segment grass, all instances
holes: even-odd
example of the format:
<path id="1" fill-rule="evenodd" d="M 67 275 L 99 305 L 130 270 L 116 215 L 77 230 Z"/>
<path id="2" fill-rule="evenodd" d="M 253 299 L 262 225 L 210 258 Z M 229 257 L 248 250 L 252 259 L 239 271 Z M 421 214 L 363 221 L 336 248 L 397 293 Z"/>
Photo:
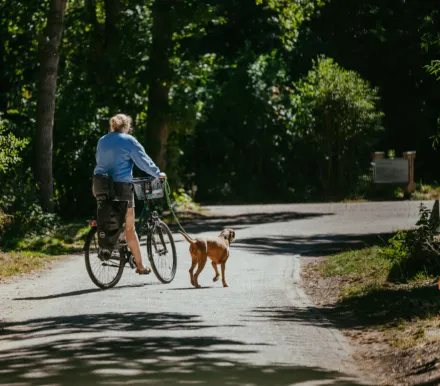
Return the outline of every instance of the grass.
<path id="1" fill-rule="evenodd" d="M 59 255 L 76 253 L 80 251 L 83 245 L 83 239 L 89 228 L 84 226 L 84 224 L 75 223 L 71 224 L 63 224 L 41 235 L 30 235 L 23 237 L 12 239 L 5 243 L 4 251 L 9 252 L 21 252 L 25 251 L 34 252 L 38 252 L 44 255 Z"/>
<path id="2" fill-rule="evenodd" d="M 390 327 L 383 330 L 388 342 L 394 347 L 401 349 L 408 349 L 413 347 L 431 342 L 440 340 L 440 318 L 434 315 L 425 319 L 417 319 L 410 321 L 403 320 Z"/>
<path id="3" fill-rule="evenodd" d="M 333 322 L 340 327 L 359 344 L 363 345 L 364 358 L 373 360 L 371 370 L 383 374 L 386 384 L 439 384 L 425 381 L 433 379 L 438 373 L 438 355 L 440 348 L 440 300 L 437 279 L 420 272 L 408 283 L 391 283 L 386 279 L 390 269 L 390 265 L 380 252 L 380 248 L 375 247 L 357 252 L 354 261 L 350 262 L 346 256 L 337 255 L 332 257 L 318 269 L 324 274 L 331 275 L 327 278 L 335 278 L 338 274 L 339 297 L 337 301 L 332 300 L 325 310 Z M 336 267 L 335 262 L 341 263 L 342 267 Z M 365 256 L 365 261 L 360 261 L 361 256 Z"/>
<path id="4" fill-rule="evenodd" d="M 392 263 L 385 255 L 381 253 L 382 249 L 378 245 L 360 250 L 346 252 L 331 256 L 316 267 L 321 276 L 330 280 L 337 280 L 338 300 L 335 307 L 345 315 L 345 326 L 355 328 L 372 328 L 383 331 L 384 339 L 394 346 L 400 348 L 410 348 L 434 340 L 440 340 L 440 295 L 437 286 L 437 278 L 430 276 L 424 272 L 420 272 L 410 281 L 406 283 L 394 283 L 388 281 L 388 276 L 392 267 Z"/>
<path id="5" fill-rule="evenodd" d="M 424 184 L 421 182 L 417 184 L 416 183 L 416 188 L 415 192 L 411 195 L 411 199 L 416 200 L 431 200 L 440 199 L 440 187 L 436 185 Z"/>
<path id="6" fill-rule="evenodd" d="M 68 255 L 81 252 L 84 243 L 83 239 L 89 228 L 85 227 L 83 223 L 75 223 L 71 224 L 63 224 L 44 234 L 40 235 L 30 235 L 9 240 L 5 244 L 0 252 L 0 279 L 19 274 L 22 274 L 43 268 L 49 262 L 57 259 L 63 255 Z"/>
<path id="7" fill-rule="evenodd" d="M 52 256 L 48 256 L 41 253 L 35 252 L 25 251 L 23 252 L 0 252 L 0 279 L 9 277 L 15 275 L 27 273 L 43 268 L 48 262 L 58 259 Z"/>
<path id="8" fill-rule="evenodd" d="M 385 259 L 380 256 L 380 248 L 376 246 L 372 247 L 354 251 L 350 251 L 332 256 L 320 265 L 318 269 L 324 277 L 333 277 L 337 276 L 341 278 L 343 283 L 340 293 L 340 297 L 346 297 L 360 295 L 367 293 L 384 285 L 392 265 L 390 261 Z"/>

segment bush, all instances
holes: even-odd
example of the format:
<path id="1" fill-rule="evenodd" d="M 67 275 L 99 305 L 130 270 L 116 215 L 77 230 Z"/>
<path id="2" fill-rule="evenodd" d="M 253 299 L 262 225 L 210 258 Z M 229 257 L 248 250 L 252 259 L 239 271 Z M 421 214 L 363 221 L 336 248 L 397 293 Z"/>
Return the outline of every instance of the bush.
<path id="1" fill-rule="evenodd" d="M 382 130 L 381 121 L 382 114 L 376 106 L 379 102 L 378 91 L 372 87 L 355 72 L 345 70 L 328 58 L 320 56 L 306 76 L 299 80 L 292 78 L 299 75 L 287 72 L 289 66 L 281 53 L 275 50 L 268 54 L 248 58 L 234 70 L 230 70 L 229 82 L 213 97 L 212 106 L 206 110 L 206 120 L 196 126 L 194 135 L 183 150 L 186 156 L 186 170 L 193 171 L 198 189 L 196 199 L 223 202 L 246 202 L 307 200 L 326 198 L 331 194 L 345 195 L 353 191 L 361 176 L 370 174 L 370 153 Z"/>
<path id="2" fill-rule="evenodd" d="M 3 117 L 3 116 L 0 112 L 0 173 L 4 174 L 8 171 L 11 166 L 18 163 L 21 159 L 19 155 L 21 150 L 29 143 L 29 139 L 20 139 L 14 136 L 11 131 L 13 127 L 9 121 Z"/>
<path id="3" fill-rule="evenodd" d="M 389 281 L 407 281 L 417 276 L 420 272 L 437 276 L 440 274 L 440 244 L 437 238 L 439 225 L 439 219 L 435 217 L 431 216 L 431 211 L 421 204 L 419 212 L 420 216 L 416 224 L 417 228 L 409 231 L 401 231 L 388 241 L 388 246 L 381 251 L 381 255 L 390 260 L 393 264 L 389 276 Z"/>
<path id="4" fill-rule="evenodd" d="M 27 139 L 19 139 L 11 132 L 16 130 L 16 125 L 6 119 L 0 113 L 0 239 L 3 245 L 6 241 L 20 236 L 24 236 L 31 233 L 36 234 L 44 233 L 47 229 L 52 228 L 58 223 L 58 219 L 56 215 L 43 213 L 41 207 L 36 204 L 37 200 L 31 171 L 23 166 L 21 159 L 22 151 L 30 141 Z"/>
<path id="5" fill-rule="evenodd" d="M 13 214 L 11 224 L 9 228 L 9 232 L 19 235 L 39 235 L 43 234 L 59 225 L 60 221 L 58 215 L 44 212 L 39 204 L 32 204 L 23 211 L 18 211 Z"/>
<path id="6" fill-rule="evenodd" d="M 379 102 L 378 90 L 373 88 L 354 71 L 349 71 L 341 67 L 331 59 L 321 56 L 315 62 L 306 77 L 295 84 L 296 93 L 299 99 L 296 121 L 296 131 L 303 141 L 305 146 L 302 153 L 305 157 L 302 162 L 307 168 L 309 175 L 316 176 L 313 183 L 318 189 L 327 193 L 339 193 L 352 190 L 357 184 L 360 176 L 369 173 L 370 161 L 370 152 L 378 138 L 378 134 L 383 130 L 381 123 L 383 113 L 378 110 L 377 106 Z"/>
<path id="7" fill-rule="evenodd" d="M 10 221 L 10 216 L 6 215 L 0 208 L 0 240 L 1 240 L 6 227 Z"/>
<path id="8" fill-rule="evenodd" d="M 173 192 L 174 209 L 178 210 L 179 211 L 191 210 L 196 211 L 200 211 L 200 207 L 199 204 L 195 203 L 191 196 L 184 190 L 184 189 L 180 188 L 178 190 Z"/>

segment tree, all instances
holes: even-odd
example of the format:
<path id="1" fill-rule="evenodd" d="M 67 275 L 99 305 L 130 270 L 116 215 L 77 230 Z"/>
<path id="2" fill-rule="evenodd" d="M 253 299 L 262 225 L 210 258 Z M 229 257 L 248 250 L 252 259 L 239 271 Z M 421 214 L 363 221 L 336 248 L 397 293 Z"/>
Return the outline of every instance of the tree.
<path id="1" fill-rule="evenodd" d="M 313 16 L 310 23 L 305 23 L 295 55 L 296 71 L 307 71 L 310 60 L 320 54 L 333 58 L 345 68 L 354 70 L 380 90 L 381 108 L 385 114 L 383 122 L 386 129 L 376 150 L 395 149 L 397 153 L 409 150 L 417 150 L 416 174 L 418 180 L 431 181 L 438 181 L 438 171 L 439 153 L 432 150 L 432 144 L 429 139 L 437 130 L 437 120 L 440 115 L 440 94 L 434 77 L 429 75 L 425 66 L 439 57 L 434 46 L 425 51 L 426 43 L 422 39 L 427 33 L 436 41 L 439 28 L 438 0 L 403 0 L 387 2 L 379 0 L 333 0 Z"/>
<path id="2" fill-rule="evenodd" d="M 49 12 L 47 20 L 47 24 L 39 44 L 40 56 L 40 69 L 39 92 L 37 105 L 36 130 L 36 139 L 35 144 L 36 158 L 35 169 L 41 204 L 45 211 L 53 212 L 54 208 L 53 197 L 53 172 L 52 168 L 53 146 L 53 134 L 57 79 L 59 56 L 59 46 L 64 26 L 64 17 L 67 0 L 51 0 Z"/>
<path id="3" fill-rule="evenodd" d="M 377 142 L 378 134 L 382 130 L 381 121 L 383 114 L 377 108 L 379 101 L 378 90 L 373 88 L 354 71 L 347 71 L 341 67 L 330 58 L 320 57 L 314 64 L 307 76 L 296 84 L 295 93 L 299 99 L 297 110 L 297 130 L 301 132 L 304 142 L 309 144 L 311 156 L 304 158 L 303 162 L 308 163 L 307 168 L 315 175 L 319 177 L 317 188 L 324 192 L 329 193 L 341 192 L 355 186 L 360 176 L 368 171 L 369 157 L 373 144 Z"/>
<path id="4" fill-rule="evenodd" d="M 172 70 L 170 66 L 170 58 L 172 46 L 172 36 L 173 30 L 172 19 L 172 1 L 166 0 L 155 0 L 152 7 L 152 16 L 153 20 L 152 33 L 152 44 L 150 54 L 150 77 L 148 95 L 148 112 L 146 138 L 145 142 L 152 158 L 161 170 L 165 170 L 166 166 L 166 152 L 169 129 L 169 94 L 172 78 Z"/>

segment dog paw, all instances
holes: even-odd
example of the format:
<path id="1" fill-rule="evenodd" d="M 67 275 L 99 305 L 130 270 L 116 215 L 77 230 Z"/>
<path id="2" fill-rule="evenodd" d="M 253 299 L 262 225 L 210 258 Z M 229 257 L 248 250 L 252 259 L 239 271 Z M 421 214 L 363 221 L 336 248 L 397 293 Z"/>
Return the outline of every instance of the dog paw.
<path id="1" fill-rule="evenodd" d="M 223 283 L 223 287 L 230 287 L 225 283 Z"/>
<path id="2" fill-rule="evenodd" d="M 219 280 L 219 276 L 215 276 L 213 279 L 214 282 L 217 282 Z"/>

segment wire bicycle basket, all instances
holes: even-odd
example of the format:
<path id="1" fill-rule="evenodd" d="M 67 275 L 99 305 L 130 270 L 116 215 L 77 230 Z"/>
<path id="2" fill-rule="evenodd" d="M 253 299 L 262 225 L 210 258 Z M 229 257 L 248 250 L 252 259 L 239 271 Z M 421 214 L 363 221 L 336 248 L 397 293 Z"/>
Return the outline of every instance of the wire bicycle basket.
<path id="1" fill-rule="evenodd" d="M 132 181 L 137 199 L 142 200 L 149 200 L 163 198 L 165 194 L 164 191 L 164 186 L 163 181 L 159 178 L 134 178 Z"/>

